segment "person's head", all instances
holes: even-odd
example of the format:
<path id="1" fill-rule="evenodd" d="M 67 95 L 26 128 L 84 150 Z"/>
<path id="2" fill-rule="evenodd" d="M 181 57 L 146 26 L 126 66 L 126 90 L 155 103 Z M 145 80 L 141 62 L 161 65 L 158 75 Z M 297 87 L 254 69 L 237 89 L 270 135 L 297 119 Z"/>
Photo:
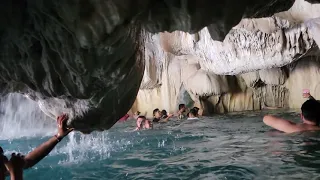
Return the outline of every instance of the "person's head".
<path id="1" fill-rule="evenodd" d="M 142 128 L 142 126 L 144 122 L 146 119 L 146 117 L 144 116 L 139 116 L 137 119 L 136 124 L 138 128 Z"/>
<path id="2" fill-rule="evenodd" d="M 161 112 L 163 116 L 167 116 L 167 111 L 166 110 L 162 110 Z"/>
<path id="3" fill-rule="evenodd" d="M 198 116 L 199 108 L 197 107 L 193 107 L 193 108 L 196 112 L 196 116 Z"/>
<path id="4" fill-rule="evenodd" d="M 190 118 L 194 118 L 197 117 L 197 110 L 193 108 L 191 109 L 190 110 L 188 114 L 188 117 Z"/>
<path id="5" fill-rule="evenodd" d="M 157 108 L 153 110 L 153 116 L 156 118 L 161 118 L 162 115 L 160 110 Z"/>
<path id="6" fill-rule="evenodd" d="M 303 103 L 301 107 L 301 117 L 304 123 L 312 124 L 317 125 L 319 125 L 320 119 L 320 102 L 316 101 L 318 100 L 310 99 Z"/>
<path id="7" fill-rule="evenodd" d="M 180 112 L 185 112 L 186 111 L 186 107 L 185 104 L 179 104 L 179 106 L 178 107 Z"/>

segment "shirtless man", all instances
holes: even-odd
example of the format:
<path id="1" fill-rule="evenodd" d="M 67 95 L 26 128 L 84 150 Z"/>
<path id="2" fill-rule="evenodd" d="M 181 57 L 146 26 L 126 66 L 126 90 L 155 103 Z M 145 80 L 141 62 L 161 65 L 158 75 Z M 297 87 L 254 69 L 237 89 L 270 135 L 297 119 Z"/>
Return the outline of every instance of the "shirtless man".
<path id="1" fill-rule="evenodd" d="M 310 99 L 303 103 L 301 107 L 301 112 L 300 116 L 302 121 L 302 123 L 298 123 L 298 124 L 291 121 L 280 118 L 274 116 L 268 115 L 263 118 L 263 122 L 267 125 L 285 133 L 290 133 L 306 131 L 315 131 L 320 130 L 319 124 L 320 120 L 320 104 L 317 100 L 313 99 L 310 98 Z"/>
<path id="2" fill-rule="evenodd" d="M 1 147 L 0 146 L 0 180 L 2 180 L 1 176 L 6 175 L 12 174 L 13 170 L 18 168 L 16 167 L 22 164 L 20 160 L 22 157 L 24 161 L 23 164 L 23 169 L 27 169 L 30 168 L 36 164 L 50 153 L 55 146 L 66 136 L 72 131 L 73 131 L 73 128 L 67 128 L 67 123 L 68 117 L 65 113 L 64 115 L 62 115 L 57 118 L 58 130 L 57 134 L 50 138 L 50 139 L 39 146 L 25 156 L 18 155 L 12 154 L 10 161 L 6 161 L 6 157 L 3 155 L 3 151 Z M 1 164 L 1 161 L 9 162 L 13 162 L 11 163 L 5 163 L 6 167 L 7 168 L 3 168 L 3 164 Z M 17 176 L 16 179 L 20 179 Z"/>

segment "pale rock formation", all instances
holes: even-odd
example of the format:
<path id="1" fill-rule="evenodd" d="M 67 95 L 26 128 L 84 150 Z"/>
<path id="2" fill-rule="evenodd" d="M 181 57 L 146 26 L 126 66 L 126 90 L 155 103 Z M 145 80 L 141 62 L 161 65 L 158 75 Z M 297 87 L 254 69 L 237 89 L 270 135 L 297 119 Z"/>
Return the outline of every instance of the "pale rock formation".
<path id="1" fill-rule="evenodd" d="M 62 113 L 68 113 L 70 117 L 69 125 L 83 132 L 108 129 L 122 116 L 132 107 L 146 112 L 154 106 L 174 111 L 179 103 L 208 106 L 213 105 L 212 112 L 222 112 L 259 109 L 263 106 L 275 105 L 283 107 L 288 105 L 285 98 L 291 91 L 283 84 L 288 74 L 277 68 L 285 66 L 313 53 L 319 38 L 318 5 L 312 5 L 302 0 L 248 0 L 241 3 L 237 0 L 181 0 L 159 1 L 141 0 L 74 0 L 70 1 L 52 0 L 33 0 L 19 1 L 3 0 L 0 9 L 0 49 L 0 75 L 1 93 L 19 92 L 38 102 L 42 110 L 48 115 L 53 118 Z M 267 75 L 273 73 L 272 78 Z M 283 12 L 291 8 L 287 13 Z M 259 71 L 251 75 L 253 71 Z M 250 73 L 243 75 L 237 74 Z"/>
<path id="2" fill-rule="evenodd" d="M 160 41 L 157 49 L 163 49 L 162 56 L 158 61 L 165 59 L 165 64 L 157 66 L 161 68 L 166 66 L 169 71 L 163 70 L 162 75 L 171 78 L 169 83 L 159 83 L 160 87 L 157 87 L 157 92 L 163 97 L 166 93 L 161 90 L 164 86 L 168 93 L 165 99 L 175 106 L 164 106 L 160 97 L 149 109 L 164 108 L 172 112 L 177 111 L 178 99 L 181 87 L 186 98 L 185 103 L 191 107 L 195 105 L 205 109 L 205 113 L 218 113 L 248 110 L 259 110 L 265 108 L 299 108 L 303 100 L 301 93 L 303 88 L 310 88 L 312 93 L 317 97 L 317 93 L 314 89 L 318 86 L 318 63 L 314 62 L 307 66 L 304 61 L 318 55 L 319 34 L 320 4 L 311 4 L 303 0 L 296 0 L 293 6 L 287 11 L 276 13 L 273 17 L 253 19 L 242 19 L 226 36 L 222 42 L 213 40 L 207 27 L 197 33 L 191 34 L 179 31 L 154 34 Z M 148 102 L 153 101 L 153 96 L 140 88 L 139 94 L 143 92 L 144 97 L 148 97 Z M 142 104 L 149 104 L 138 95 L 135 103 Z M 138 105 L 133 109 L 144 109 Z M 149 115 L 150 111 L 145 113 Z"/>

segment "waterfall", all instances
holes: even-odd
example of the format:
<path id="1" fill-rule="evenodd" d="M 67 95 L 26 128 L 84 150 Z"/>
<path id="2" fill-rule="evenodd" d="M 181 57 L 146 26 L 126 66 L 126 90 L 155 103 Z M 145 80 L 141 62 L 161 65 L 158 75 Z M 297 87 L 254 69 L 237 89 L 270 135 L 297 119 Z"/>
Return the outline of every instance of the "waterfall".
<path id="1" fill-rule="evenodd" d="M 37 103 L 27 98 L 20 94 L 12 93 L 0 99 L 0 141 L 4 141 L 1 143 L 8 143 L 13 145 L 5 149 L 5 153 L 8 157 L 13 152 L 20 152 L 24 154 L 28 153 L 34 148 L 39 145 L 47 139 L 42 137 L 55 135 L 56 131 L 56 121 L 46 116 L 40 109 Z M 96 159 L 105 159 L 110 157 L 110 152 L 116 152 L 125 151 L 128 146 L 132 146 L 132 143 L 135 138 L 132 136 L 127 137 L 125 132 L 123 135 L 116 133 L 112 135 L 110 140 L 109 132 L 94 132 L 88 135 L 83 134 L 79 132 L 71 132 L 63 141 L 56 146 L 49 156 L 56 156 L 65 155 L 66 159 L 64 159 L 59 163 L 76 163 L 90 160 L 92 161 Z M 31 146 L 26 146 L 25 142 L 20 142 L 18 138 L 32 138 L 37 141 L 30 141 Z M 133 130 L 131 126 L 120 124 L 122 131 L 128 131 Z"/>
<path id="2" fill-rule="evenodd" d="M 38 107 L 37 103 L 27 98 L 20 94 L 16 93 L 12 93 L 0 99 L 0 140 L 7 140 L 25 137 L 46 136 L 54 134 L 56 129 L 55 121 L 44 114 Z"/>

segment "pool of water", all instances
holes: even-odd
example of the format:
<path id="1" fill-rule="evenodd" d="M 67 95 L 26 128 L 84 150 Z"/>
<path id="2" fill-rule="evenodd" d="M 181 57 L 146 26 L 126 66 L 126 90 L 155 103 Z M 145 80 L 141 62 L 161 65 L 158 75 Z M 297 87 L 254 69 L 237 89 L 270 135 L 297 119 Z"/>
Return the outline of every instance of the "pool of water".
<path id="1" fill-rule="evenodd" d="M 298 113 L 291 111 L 263 111 L 261 112 L 247 112 L 209 117 L 205 117 L 198 121 L 180 121 L 176 120 L 165 124 L 155 124 L 153 130 L 134 132 L 134 120 L 123 123 L 117 123 L 111 130 L 87 135 L 83 135 L 76 132 L 71 134 L 66 138 L 53 150 L 51 154 L 33 168 L 25 171 L 24 177 L 28 180 L 60 180 L 79 179 L 86 180 L 115 179 L 119 180 L 124 179 L 221 179 L 225 180 L 250 179 L 309 179 L 320 179 L 320 133 L 306 133 L 290 135 L 286 135 L 272 131 L 262 123 L 263 114 L 270 113 L 299 121 Z M 0 145 L 4 148 L 7 155 L 14 151 L 26 153 L 47 139 L 49 134 L 54 133 L 54 126 L 49 123 L 42 133 L 38 131 L 37 134 L 27 133 L 23 136 L 0 138 Z M 4 137 L 5 132 L 1 132 Z"/>

